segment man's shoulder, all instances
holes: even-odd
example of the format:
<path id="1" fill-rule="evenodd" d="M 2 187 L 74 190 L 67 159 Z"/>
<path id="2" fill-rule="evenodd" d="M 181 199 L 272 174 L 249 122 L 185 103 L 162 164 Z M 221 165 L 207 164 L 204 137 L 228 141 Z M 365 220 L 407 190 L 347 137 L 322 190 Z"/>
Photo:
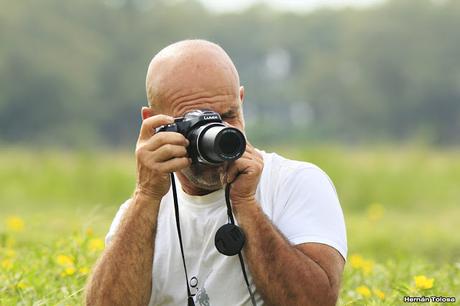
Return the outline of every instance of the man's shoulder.
<path id="1" fill-rule="evenodd" d="M 329 188 L 335 192 L 335 188 L 332 181 L 325 171 L 315 164 L 310 162 L 290 159 L 274 152 L 267 152 L 259 150 L 264 159 L 264 169 L 262 175 L 262 179 L 265 191 L 273 189 L 282 188 L 284 191 L 299 188 L 303 189 L 313 185 L 320 185 L 324 187 Z"/>
<path id="2" fill-rule="evenodd" d="M 295 176 L 298 175 L 321 175 L 328 176 L 320 167 L 313 163 L 306 161 L 296 160 L 287 158 L 275 152 L 266 152 L 262 150 L 258 150 L 263 157 L 264 161 L 264 170 L 278 176 L 281 175 Z"/>

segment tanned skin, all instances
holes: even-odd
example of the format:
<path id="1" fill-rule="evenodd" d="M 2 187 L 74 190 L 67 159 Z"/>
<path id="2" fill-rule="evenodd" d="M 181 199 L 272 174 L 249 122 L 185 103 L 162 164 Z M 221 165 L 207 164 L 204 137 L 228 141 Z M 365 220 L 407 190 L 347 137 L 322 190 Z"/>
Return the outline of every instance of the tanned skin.
<path id="1" fill-rule="evenodd" d="M 137 145 L 136 153 L 138 164 L 138 180 L 136 190 L 132 198 L 132 202 L 122 219 L 117 232 L 112 241 L 104 251 L 101 257 L 95 266 L 91 279 L 88 284 L 86 294 L 86 305 L 147 305 L 150 299 L 152 280 L 152 268 L 154 247 L 154 239 L 156 232 L 157 220 L 161 199 L 169 188 L 169 180 L 168 173 L 181 169 L 192 163 L 186 156 L 185 148 L 189 142 L 181 135 L 177 133 L 161 133 L 154 135 L 154 128 L 169 123 L 173 123 L 173 118 L 163 115 L 144 119 Z"/>
<path id="2" fill-rule="evenodd" d="M 228 55 L 217 45 L 201 40 L 192 40 L 177 43 L 169 46 L 156 55 L 150 64 L 146 80 L 147 92 L 150 106 L 142 109 L 143 122 L 136 148 L 137 172 L 137 184 L 132 200 L 112 241 L 106 248 L 94 268 L 86 289 L 86 305 L 149 305 L 152 284 L 155 280 L 155 270 L 152 278 L 152 266 L 158 213 L 161 199 L 170 188 L 168 173 L 175 171 L 185 192 L 191 195 L 203 195 L 221 188 L 226 183 L 232 183 L 230 196 L 235 215 L 247 238 L 243 253 L 257 289 L 266 305 L 288 305 L 321 306 L 336 305 L 344 263 L 343 257 L 332 247 L 318 243 L 290 244 L 265 215 L 254 196 L 263 168 L 263 158 L 249 142 L 243 157 L 228 165 L 227 169 L 203 168 L 201 172 L 204 176 L 211 171 L 222 171 L 222 180 L 213 185 L 199 185 L 191 182 L 188 170 L 192 161 L 186 155 L 187 140 L 180 134 L 166 132 L 155 134 L 154 128 L 173 121 L 173 117 L 183 116 L 185 112 L 196 109 L 210 109 L 220 113 L 226 123 L 244 131 L 244 119 L 242 109 L 245 89 L 239 85 L 238 74 Z"/>

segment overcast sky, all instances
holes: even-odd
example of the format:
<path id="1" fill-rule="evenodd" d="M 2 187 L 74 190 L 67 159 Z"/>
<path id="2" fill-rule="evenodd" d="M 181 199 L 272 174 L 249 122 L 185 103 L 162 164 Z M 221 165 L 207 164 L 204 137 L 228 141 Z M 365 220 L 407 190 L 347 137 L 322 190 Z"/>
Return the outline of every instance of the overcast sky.
<path id="1" fill-rule="evenodd" d="M 349 6 L 360 7 L 372 5 L 383 2 L 383 0 L 200 0 L 203 4 L 211 10 L 216 12 L 229 11 L 235 11 L 242 10 L 258 2 L 264 2 L 275 8 L 284 10 L 303 11 L 307 11 L 315 9 L 319 7 L 334 7 L 339 8 Z"/>

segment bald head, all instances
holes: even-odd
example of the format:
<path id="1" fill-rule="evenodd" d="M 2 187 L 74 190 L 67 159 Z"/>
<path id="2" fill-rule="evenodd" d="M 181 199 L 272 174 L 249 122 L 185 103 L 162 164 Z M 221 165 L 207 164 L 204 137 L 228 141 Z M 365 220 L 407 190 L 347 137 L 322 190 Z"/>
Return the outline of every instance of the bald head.
<path id="1" fill-rule="evenodd" d="M 239 96 L 239 77 L 236 69 L 232 61 L 226 52 L 218 45 L 208 41 L 202 40 L 185 40 L 173 44 L 166 47 L 156 54 L 149 65 L 146 80 L 146 85 L 147 97 L 150 105 L 155 109 L 165 110 L 177 102 L 190 102 L 196 100 L 209 98 L 214 95 Z"/>
<path id="2" fill-rule="evenodd" d="M 213 110 L 219 114 L 224 122 L 237 128 L 244 132 L 244 119 L 241 105 L 244 97 L 244 88 L 240 86 L 238 73 L 231 59 L 221 47 L 213 43 L 202 40 L 184 40 L 168 46 L 155 55 L 148 68 L 146 83 L 147 95 L 150 107 L 142 107 L 142 115 L 144 119 L 157 114 L 164 114 L 175 117 L 179 117 L 192 110 L 201 109 Z M 222 180 L 226 172 L 226 164 L 211 166 L 197 163 L 177 172 L 183 188 L 187 187 L 190 191 L 196 188 L 202 191 L 213 191 L 222 187 Z"/>

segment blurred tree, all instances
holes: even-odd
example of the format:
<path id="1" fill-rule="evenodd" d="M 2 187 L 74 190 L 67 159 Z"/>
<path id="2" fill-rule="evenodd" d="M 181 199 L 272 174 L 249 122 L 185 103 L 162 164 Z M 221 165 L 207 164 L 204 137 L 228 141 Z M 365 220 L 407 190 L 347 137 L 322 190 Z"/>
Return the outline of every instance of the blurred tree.
<path id="1" fill-rule="evenodd" d="M 248 116 L 249 135 L 256 141 L 316 141 L 336 141 L 346 143 L 422 141 L 433 144 L 456 145 L 460 144 L 460 38 L 456 30 L 460 27 L 460 1 L 393 0 L 368 9 L 319 10 L 306 14 L 279 12 L 259 4 L 241 13 L 211 14 L 195 1 L 135 0 L 111 0 L 64 2 L 58 0 L 14 1 L 0 0 L 0 123 L 0 141 L 11 143 L 54 144 L 68 146 L 96 144 L 111 145 L 127 145 L 135 142 L 140 121 L 139 108 L 146 103 L 144 81 L 147 65 L 152 56 L 167 44 L 186 38 L 206 38 L 221 44 L 235 61 L 247 94 L 244 106 Z"/>

